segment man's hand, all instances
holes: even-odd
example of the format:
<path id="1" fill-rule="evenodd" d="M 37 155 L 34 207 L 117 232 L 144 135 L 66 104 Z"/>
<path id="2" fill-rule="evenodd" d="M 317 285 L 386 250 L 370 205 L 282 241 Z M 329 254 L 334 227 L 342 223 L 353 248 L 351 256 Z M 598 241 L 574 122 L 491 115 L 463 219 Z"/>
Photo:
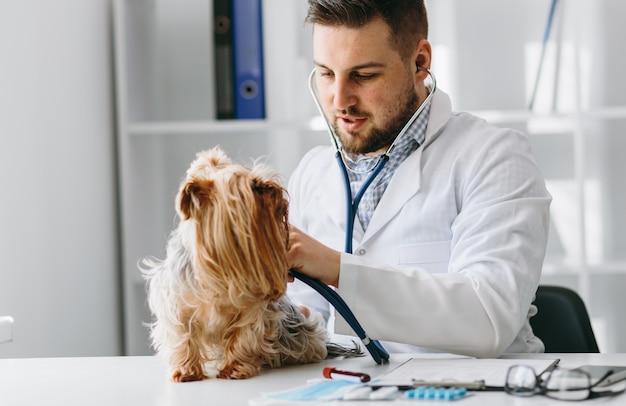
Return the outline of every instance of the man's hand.
<path id="1" fill-rule="evenodd" d="M 328 285 L 338 287 L 341 253 L 330 248 L 324 245 L 290 224 L 290 231 L 289 240 L 290 244 L 288 256 L 290 267 L 299 271 Z"/>

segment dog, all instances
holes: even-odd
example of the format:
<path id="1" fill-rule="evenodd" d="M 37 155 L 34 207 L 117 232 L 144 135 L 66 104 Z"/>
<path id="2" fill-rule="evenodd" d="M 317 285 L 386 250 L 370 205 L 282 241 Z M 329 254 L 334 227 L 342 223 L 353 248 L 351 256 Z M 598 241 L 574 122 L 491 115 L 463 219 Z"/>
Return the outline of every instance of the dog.
<path id="1" fill-rule="evenodd" d="M 147 283 L 148 303 L 154 319 L 149 325 L 151 342 L 157 354 L 165 358 L 170 368 L 171 379 L 176 382 L 195 381 L 209 378 L 210 365 L 217 378 L 244 379 L 257 375 L 263 367 L 274 368 L 289 364 L 312 363 L 324 360 L 328 355 L 328 336 L 321 315 L 315 314 L 307 317 L 286 296 L 289 266 L 287 258 L 289 229 L 287 193 L 267 165 L 256 162 L 250 167 L 234 164 L 219 146 L 197 154 L 180 186 L 176 199 L 178 223 L 168 238 L 165 259 L 161 260 L 151 257 L 144 259 L 140 268 Z"/>

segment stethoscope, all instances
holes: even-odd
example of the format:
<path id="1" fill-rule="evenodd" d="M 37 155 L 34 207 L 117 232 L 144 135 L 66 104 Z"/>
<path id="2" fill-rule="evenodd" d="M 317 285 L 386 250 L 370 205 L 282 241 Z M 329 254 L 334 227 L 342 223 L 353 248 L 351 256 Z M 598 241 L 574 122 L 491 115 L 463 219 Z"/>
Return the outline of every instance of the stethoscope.
<path id="1" fill-rule="evenodd" d="M 435 93 L 436 87 L 436 80 L 434 75 L 426 68 L 419 66 L 417 68 L 426 72 L 429 76 L 432 82 L 432 86 L 427 96 L 401 130 L 391 144 L 383 154 L 378 156 L 378 161 L 371 171 L 354 197 L 351 190 L 348 172 L 349 165 L 345 163 L 350 159 L 345 156 L 338 137 L 333 128 L 327 119 L 323 111 L 313 83 L 316 70 L 314 68 L 309 76 L 309 89 L 319 112 L 325 121 L 332 142 L 336 150 L 335 157 L 342 172 L 346 196 L 346 221 L 345 252 L 352 253 L 352 246 L 354 227 L 358 205 L 371 183 L 378 175 L 389 160 L 389 156 L 394 149 L 398 140 L 402 137 L 413 123 L 420 115 L 429 103 Z"/>
<path id="2" fill-rule="evenodd" d="M 359 202 L 372 182 L 381 171 L 389 159 L 389 155 L 395 147 L 396 143 L 427 106 L 436 90 L 436 83 L 434 75 L 426 68 L 417 67 L 427 72 L 432 82 L 432 86 L 428 95 L 408 121 L 385 152 L 379 157 L 377 162 L 354 198 L 353 198 L 348 175 L 347 159 L 344 155 L 337 136 L 324 114 L 313 84 L 315 71 L 314 68 L 309 77 L 309 88 L 318 109 L 327 125 L 331 140 L 336 150 L 335 157 L 342 172 L 347 200 L 346 216 L 347 216 L 345 249 L 346 253 L 352 253 L 353 228 Z M 330 302 L 351 327 L 363 343 L 377 364 L 381 364 L 389 361 L 389 354 L 378 341 L 370 338 L 360 324 L 348 306 L 338 293 L 320 281 L 292 269 L 291 274 L 314 289 Z"/>

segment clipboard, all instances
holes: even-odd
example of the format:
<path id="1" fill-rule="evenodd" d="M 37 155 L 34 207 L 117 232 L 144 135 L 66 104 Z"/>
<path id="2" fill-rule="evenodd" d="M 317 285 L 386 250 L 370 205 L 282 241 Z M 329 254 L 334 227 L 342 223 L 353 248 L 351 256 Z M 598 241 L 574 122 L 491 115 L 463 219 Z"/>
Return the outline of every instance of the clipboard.
<path id="1" fill-rule="evenodd" d="M 396 386 L 402 388 L 414 388 L 420 386 L 435 386 L 446 387 L 453 386 L 464 387 L 469 390 L 503 390 L 508 369 L 514 365 L 523 364 L 533 367 L 538 375 L 545 371 L 555 367 L 559 360 L 551 359 L 482 359 L 467 357 L 440 357 L 442 356 L 412 358 L 386 374 L 379 377 L 368 384 L 372 386 Z"/>

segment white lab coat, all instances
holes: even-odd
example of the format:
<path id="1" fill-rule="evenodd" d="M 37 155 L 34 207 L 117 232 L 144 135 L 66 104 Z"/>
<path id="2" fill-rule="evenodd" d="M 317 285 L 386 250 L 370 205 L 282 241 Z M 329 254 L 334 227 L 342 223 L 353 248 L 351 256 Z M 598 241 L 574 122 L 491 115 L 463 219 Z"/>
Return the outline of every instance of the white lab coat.
<path id="1" fill-rule="evenodd" d="M 528 321 L 537 311 L 531 304 L 540 279 L 547 239 L 551 198 L 534 160 L 527 137 L 518 131 L 498 128 L 472 115 L 452 112 L 449 97 L 438 89 L 433 97 L 424 144 L 400 165 L 388 186 L 365 233 L 357 220 L 354 231 L 353 255 L 342 253 L 338 290 L 371 338 L 381 340 L 390 352 L 440 351 L 480 357 L 496 357 L 505 352 L 543 352 L 544 345 L 533 333 Z M 334 149 L 330 147 L 315 147 L 305 155 L 289 181 L 290 222 L 329 247 L 343 251 L 346 219 L 346 202 L 344 185 L 334 155 Z M 293 300 L 323 314 L 327 319 L 331 312 L 326 301 L 306 285 L 297 280 L 288 287 L 288 294 Z M 338 314 L 329 329 L 339 334 L 355 335 Z"/>

